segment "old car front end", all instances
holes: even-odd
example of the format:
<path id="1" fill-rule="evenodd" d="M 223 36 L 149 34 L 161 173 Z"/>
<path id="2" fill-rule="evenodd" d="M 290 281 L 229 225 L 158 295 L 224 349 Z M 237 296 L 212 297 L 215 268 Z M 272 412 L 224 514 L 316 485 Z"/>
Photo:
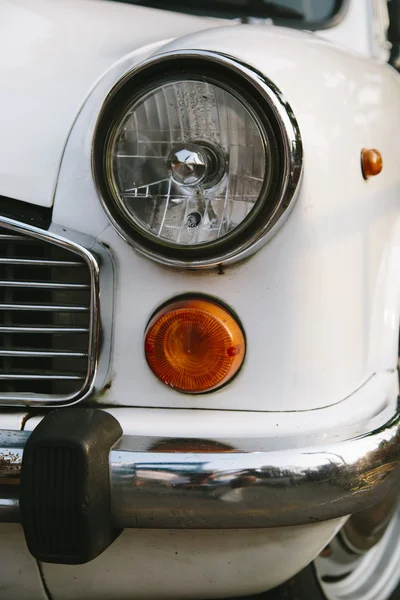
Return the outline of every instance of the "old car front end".
<path id="1" fill-rule="evenodd" d="M 371 509 L 396 493 L 399 478 L 398 345 L 400 292 L 399 261 L 400 236 L 398 154 L 400 124 L 398 75 L 386 64 L 385 44 L 362 56 L 310 33 L 263 23 L 245 24 L 110 2 L 4 2 L 5 16 L 25 33 L 17 50 L 11 33 L 5 38 L 1 69 L 8 76 L 2 101 L 0 157 L 1 332 L 0 411 L 0 485 L 1 557 L 4 598 L 201 598 L 232 597 L 266 591 L 290 579 L 323 550 L 352 514 Z M 361 6 L 352 2 L 341 5 L 339 31 Z M 354 44 L 363 47 L 361 32 Z M 17 576 L 24 564 L 24 582 Z"/>

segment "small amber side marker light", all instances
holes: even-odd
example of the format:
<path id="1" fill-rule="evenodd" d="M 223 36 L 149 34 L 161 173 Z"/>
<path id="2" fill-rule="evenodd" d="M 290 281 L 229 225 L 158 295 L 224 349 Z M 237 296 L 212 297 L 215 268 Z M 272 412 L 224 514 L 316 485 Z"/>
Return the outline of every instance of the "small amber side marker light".
<path id="1" fill-rule="evenodd" d="M 361 155 L 361 159 L 362 171 L 364 179 L 368 179 L 370 177 L 378 175 L 382 170 L 383 166 L 383 162 L 381 153 L 376 149 L 363 149 Z"/>
<path id="2" fill-rule="evenodd" d="M 243 332 L 235 317 L 225 308 L 216 302 L 205 298 L 186 298 L 174 302 L 162 308 L 151 320 L 145 332 L 145 353 L 148 364 L 155 375 L 166 384 L 181 392 L 192 393 L 208 392 L 221 386 L 233 378 L 243 363 L 245 352 L 245 340 Z"/>

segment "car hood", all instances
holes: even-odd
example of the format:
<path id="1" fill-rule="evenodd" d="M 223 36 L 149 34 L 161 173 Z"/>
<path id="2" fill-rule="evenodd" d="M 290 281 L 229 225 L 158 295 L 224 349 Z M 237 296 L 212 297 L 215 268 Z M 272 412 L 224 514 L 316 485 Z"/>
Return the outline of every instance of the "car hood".
<path id="1" fill-rule="evenodd" d="M 59 167 L 66 141 L 74 121 L 89 92 L 106 71 L 122 57 L 140 48 L 220 25 L 220 21 L 189 16 L 109 1 L 87 0 L 0 0 L 1 27 L 0 46 L 0 78 L 2 85 L 0 108 L 0 196 L 7 197 L 47 207 L 52 205 Z"/>

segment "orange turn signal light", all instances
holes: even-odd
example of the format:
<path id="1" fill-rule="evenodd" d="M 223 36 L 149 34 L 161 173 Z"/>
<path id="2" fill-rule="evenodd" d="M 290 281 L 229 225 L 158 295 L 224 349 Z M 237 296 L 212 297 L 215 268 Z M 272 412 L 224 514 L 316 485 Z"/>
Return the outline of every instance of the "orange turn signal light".
<path id="1" fill-rule="evenodd" d="M 235 317 L 225 308 L 216 302 L 205 298 L 183 298 L 164 307 L 153 316 L 145 332 L 145 353 L 148 364 L 155 375 L 166 384 L 181 392 L 192 393 L 208 392 L 221 386 L 233 378 L 243 363 L 245 352 L 245 340 L 243 332 Z"/>
<path id="2" fill-rule="evenodd" d="M 383 161 L 382 156 L 379 150 L 375 149 L 368 149 L 364 148 L 361 154 L 361 158 L 362 172 L 364 179 L 378 175 L 382 171 L 383 165 Z"/>

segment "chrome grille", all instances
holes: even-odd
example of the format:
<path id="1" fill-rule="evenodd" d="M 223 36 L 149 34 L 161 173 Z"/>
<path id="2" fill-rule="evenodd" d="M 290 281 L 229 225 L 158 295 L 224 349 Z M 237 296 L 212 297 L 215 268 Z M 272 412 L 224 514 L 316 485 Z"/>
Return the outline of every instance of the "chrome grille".
<path id="1" fill-rule="evenodd" d="M 0 403 L 23 403 L 72 401 L 82 396 L 89 386 L 93 373 L 96 333 L 95 329 L 94 280 L 88 253 L 82 249 L 43 232 L 8 226 L 0 226 Z"/>

